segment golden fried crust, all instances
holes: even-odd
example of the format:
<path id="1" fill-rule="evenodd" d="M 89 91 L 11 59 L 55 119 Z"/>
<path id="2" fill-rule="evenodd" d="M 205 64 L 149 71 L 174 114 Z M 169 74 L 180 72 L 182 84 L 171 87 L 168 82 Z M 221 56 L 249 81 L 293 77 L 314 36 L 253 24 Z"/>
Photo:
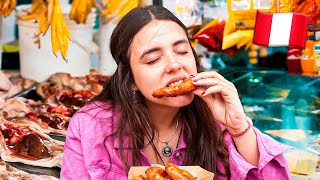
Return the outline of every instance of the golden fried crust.
<path id="1" fill-rule="evenodd" d="M 168 174 L 173 180 L 189 180 L 189 177 L 183 174 L 180 169 L 176 165 L 172 163 L 168 163 L 167 165 L 166 163 L 165 170 Z"/>
<path id="2" fill-rule="evenodd" d="M 161 88 L 154 91 L 152 95 L 156 98 L 169 97 L 175 97 L 175 96 L 187 93 L 194 91 L 194 90 L 198 87 L 194 85 L 191 79 L 187 78 L 188 79 L 184 79 L 182 83 L 176 86 L 166 87 Z"/>
<path id="3" fill-rule="evenodd" d="M 171 180 L 165 177 L 167 176 L 166 170 L 165 172 L 162 168 L 158 167 L 150 167 L 146 170 L 145 174 L 146 173 L 148 179 L 151 180 Z"/>
<path id="4" fill-rule="evenodd" d="M 185 170 L 180 169 L 180 171 L 181 173 L 189 178 L 189 180 L 196 180 L 196 178 L 187 171 Z"/>

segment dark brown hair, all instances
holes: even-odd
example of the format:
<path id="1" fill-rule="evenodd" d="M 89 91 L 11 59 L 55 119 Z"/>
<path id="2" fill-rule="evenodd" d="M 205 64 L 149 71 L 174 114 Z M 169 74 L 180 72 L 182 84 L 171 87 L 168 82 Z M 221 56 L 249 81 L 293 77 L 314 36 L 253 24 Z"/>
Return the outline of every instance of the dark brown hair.
<path id="1" fill-rule="evenodd" d="M 140 158 L 140 149 L 144 148 L 144 138 L 146 137 L 156 151 L 153 141 L 155 133 L 155 127 L 151 125 L 152 133 L 147 133 L 147 122 L 152 125 L 152 123 L 149 117 L 143 95 L 139 91 L 135 97 L 131 86 L 134 81 L 130 65 L 130 46 L 134 37 L 140 30 L 154 19 L 159 20 L 173 21 L 183 28 L 187 34 L 187 30 L 183 23 L 168 10 L 160 6 L 151 5 L 145 7 L 135 8 L 122 18 L 112 33 L 110 47 L 112 55 L 118 65 L 117 69 L 113 75 L 105 84 L 102 92 L 94 100 L 105 101 L 112 102 L 114 106 L 120 111 L 121 115 L 119 122 L 112 136 L 119 138 L 119 148 L 120 154 L 124 168 L 128 170 L 131 165 L 141 165 Z M 187 147 L 186 154 L 183 165 L 198 165 L 214 173 L 221 174 L 225 174 L 230 178 L 230 173 L 228 157 L 228 153 L 224 142 L 223 135 L 210 110 L 204 101 L 200 98 L 195 96 L 193 101 L 188 105 L 180 109 L 185 119 L 185 131 L 184 133 Z M 124 138 L 128 133 L 130 137 L 132 159 L 128 160 L 124 152 L 123 146 Z M 222 161 L 224 169 L 217 170 L 217 163 L 218 159 Z M 193 54 L 196 56 L 194 49 Z"/>

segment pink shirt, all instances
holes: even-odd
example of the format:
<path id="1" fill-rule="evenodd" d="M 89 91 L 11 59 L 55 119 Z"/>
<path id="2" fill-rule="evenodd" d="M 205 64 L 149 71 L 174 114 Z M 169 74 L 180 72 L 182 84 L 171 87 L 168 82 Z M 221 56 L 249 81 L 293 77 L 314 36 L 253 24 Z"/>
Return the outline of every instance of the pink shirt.
<path id="1" fill-rule="evenodd" d="M 63 163 L 61 171 L 61 179 L 80 180 L 92 179 L 96 180 L 105 179 L 111 179 L 122 180 L 127 179 L 127 172 L 122 166 L 121 159 L 119 153 L 119 139 L 109 138 L 104 142 L 105 137 L 110 134 L 112 130 L 119 118 L 119 112 L 105 109 L 112 106 L 109 104 L 100 102 L 88 105 L 81 110 L 86 112 L 79 112 L 74 115 L 69 125 L 66 138 Z M 262 179 L 271 180 L 282 179 L 280 180 L 290 179 L 290 174 L 284 157 L 282 154 L 288 147 L 279 143 L 268 136 L 260 132 L 257 128 L 253 128 L 257 135 L 257 139 L 260 156 L 259 165 L 256 167 L 247 162 L 237 151 L 234 143 L 229 133 L 226 133 L 224 138 L 228 149 L 231 174 L 231 179 L 240 179 L 257 180 Z M 180 138 L 178 145 L 172 155 L 171 162 L 178 165 L 182 165 L 186 152 L 186 144 L 184 138 Z M 151 166 L 143 150 L 140 150 L 141 156 L 141 161 L 143 166 Z M 130 151 L 129 138 L 127 137 L 124 144 L 125 153 Z M 218 161 L 217 168 L 223 169 L 222 163 Z M 227 179 L 224 177 L 218 177 L 218 179 Z M 128 159 L 131 159 L 130 154 Z M 102 106 L 106 108 L 98 107 Z"/>

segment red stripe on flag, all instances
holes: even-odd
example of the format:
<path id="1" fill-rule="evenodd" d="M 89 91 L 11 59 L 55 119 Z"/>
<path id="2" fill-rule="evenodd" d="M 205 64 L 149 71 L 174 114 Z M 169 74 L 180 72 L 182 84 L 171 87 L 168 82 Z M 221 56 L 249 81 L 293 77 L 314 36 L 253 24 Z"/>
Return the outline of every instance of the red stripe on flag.
<path id="1" fill-rule="evenodd" d="M 308 28 L 308 16 L 300 13 L 293 13 L 293 15 L 291 29 L 289 42 L 289 46 L 293 46 L 304 49 L 306 41 Z"/>
<path id="2" fill-rule="evenodd" d="M 272 13 L 265 13 L 258 11 L 257 12 L 255 26 L 253 41 L 254 44 L 265 46 L 268 46 L 269 42 L 271 29 L 272 23 L 272 17 L 273 17 Z"/>

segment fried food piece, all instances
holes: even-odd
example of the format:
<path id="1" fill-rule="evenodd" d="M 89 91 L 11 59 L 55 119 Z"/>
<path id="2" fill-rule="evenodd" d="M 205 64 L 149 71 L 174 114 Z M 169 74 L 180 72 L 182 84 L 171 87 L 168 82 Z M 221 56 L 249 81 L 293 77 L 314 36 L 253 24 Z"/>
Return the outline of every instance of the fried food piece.
<path id="1" fill-rule="evenodd" d="M 172 163 L 169 163 L 165 165 L 165 170 L 168 174 L 173 180 L 195 180 L 196 178 L 192 176 L 189 172 L 179 169 L 178 166 Z"/>
<path id="2" fill-rule="evenodd" d="M 156 98 L 169 97 L 174 97 L 178 95 L 184 94 L 192 91 L 196 89 L 198 87 L 194 85 L 191 79 L 187 78 L 188 79 L 184 79 L 182 83 L 178 85 L 168 86 L 170 87 L 165 87 L 155 90 L 152 95 Z"/>
<path id="3" fill-rule="evenodd" d="M 146 178 L 145 178 L 141 175 L 135 177 L 131 180 L 146 180 Z"/>
<path id="4" fill-rule="evenodd" d="M 162 168 L 158 167 L 150 167 L 145 171 L 147 172 L 145 172 L 148 179 L 151 180 L 169 180 L 171 179 L 165 177 L 167 176 L 166 170 L 165 172 Z"/>
<path id="5" fill-rule="evenodd" d="M 180 171 L 181 173 L 189 178 L 189 180 L 196 180 L 196 178 L 187 171 L 182 169 L 180 169 Z"/>

